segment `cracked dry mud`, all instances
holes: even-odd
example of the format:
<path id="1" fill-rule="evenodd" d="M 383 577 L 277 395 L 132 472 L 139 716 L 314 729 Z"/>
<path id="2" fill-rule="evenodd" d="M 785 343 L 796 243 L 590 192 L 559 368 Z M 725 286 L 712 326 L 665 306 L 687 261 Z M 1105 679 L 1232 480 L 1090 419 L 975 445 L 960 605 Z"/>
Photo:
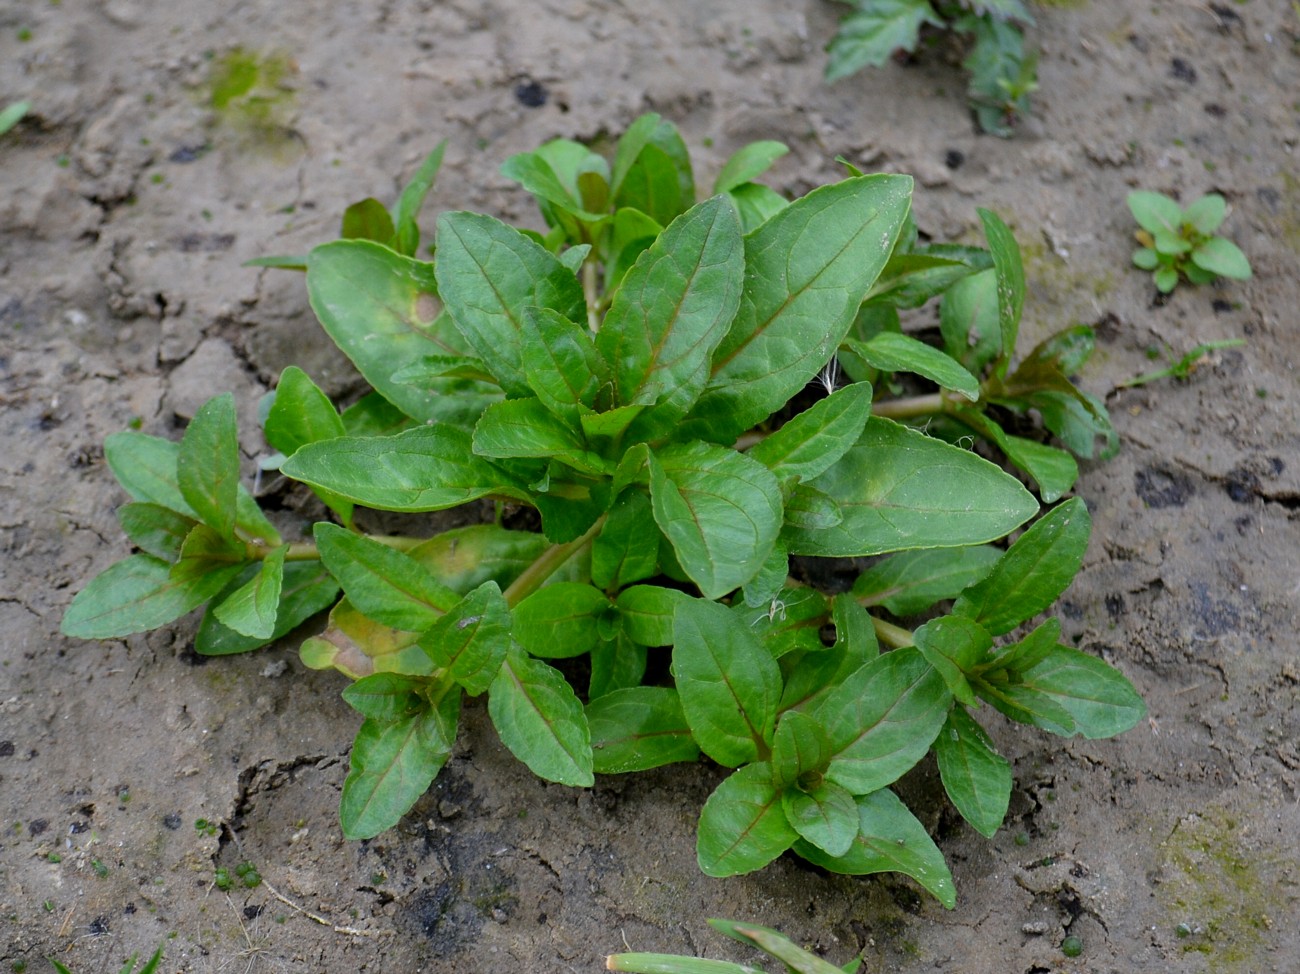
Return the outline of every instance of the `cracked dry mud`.
<path id="1" fill-rule="evenodd" d="M 0 144 L 0 966 L 43 972 L 51 955 L 78 972 L 110 971 L 166 942 L 165 972 L 599 970 L 605 953 L 632 947 L 745 958 L 703 924 L 714 914 L 773 924 L 838 963 L 862 950 L 869 972 L 1265 972 L 1297 969 L 1300 669 L 1295 650 L 1300 579 L 1300 179 L 1296 165 L 1300 22 L 1288 3 L 1082 2 L 1037 9 L 1041 88 L 1034 115 L 1010 142 L 976 135 L 963 102 L 963 75 L 939 53 L 823 87 L 821 50 L 843 8 L 821 0 L 722 0 L 693 4 L 576 0 L 325 4 L 3 0 L 0 7 L 0 102 L 32 98 L 32 114 Z M 1122 669 L 1148 700 L 1151 719 L 1115 741 L 1065 741 L 988 720 L 1017 777 L 1006 828 L 986 842 L 941 802 L 932 768 L 900 786 L 952 861 L 960 904 L 948 913 L 902 877 L 832 878 L 785 858 L 753 877 L 705 880 L 694 865 L 693 820 L 720 773 L 704 764 L 605 780 L 584 792 L 535 781 L 499 744 L 476 704 L 448 768 L 398 829 L 366 844 L 342 841 L 335 813 L 356 718 L 339 699 L 340 678 L 302 668 L 292 640 L 252 656 L 205 661 L 192 654 L 193 618 L 149 635 L 94 645 L 61 638 L 57 622 L 76 589 L 127 551 L 112 512 L 123 499 L 102 461 L 102 438 L 136 420 L 146 432 L 174 436 L 203 399 L 229 389 L 239 401 L 248 475 L 259 450 L 255 405 L 284 365 L 300 364 L 337 397 L 356 392 L 355 376 L 314 325 L 299 276 L 240 267 L 253 255 L 300 252 L 334 234 L 342 207 L 369 194 L 388 199 L 426 151 L 446 137 L 448 161 L 427 209 L 464 208 L 535 222 L 531 202 L 496 171 L 504 158 L 555 136 L 603 140 L 649 109 L 680 125 L 707 175 L 745 141 L 776 137 L 792 146 L 773 179 L 794 194 L 838 175 L 834 157 L 917 176 L 916 219 L 934 239 L 974 239 L 978 204 L 998 209 L 1024 246 L 1030 290 L 1024 329 L 1030 342 L 1075 321 L 1098 324 L 1101 340 L 1081 383 L 1107 399 L 1125 446 L 1114 462 L 1087 466 L 1078 487 L 1094 514 L 1093 546 L 1063 606 L 1067 637 Z M 1135 186 L 1193 198 L 1215 189 L 1233 206 L 1225 228 L 1254 262 L 1255 280 L 1155 297 L 1148 277 L 1128 267 L 1132 227 L 1122 199 Z M 1147 348 L 1243 337 L 1189 377 L 1119 392 L 1116 383 L 1152 368 Z M 266 104 L 213 103 L 220 67 L 238 50 L 259 66 Z M 263 885 L 217 890 L 213 870 L 255 862 Z M 1079 958 L 1061 954 L 1067 933 L 1083 940 Z M 286 508 L 275 515 L 292 530 L 304 515 Z M 230 825 L 211 834 L 193 827 L 198 818 Z"/>

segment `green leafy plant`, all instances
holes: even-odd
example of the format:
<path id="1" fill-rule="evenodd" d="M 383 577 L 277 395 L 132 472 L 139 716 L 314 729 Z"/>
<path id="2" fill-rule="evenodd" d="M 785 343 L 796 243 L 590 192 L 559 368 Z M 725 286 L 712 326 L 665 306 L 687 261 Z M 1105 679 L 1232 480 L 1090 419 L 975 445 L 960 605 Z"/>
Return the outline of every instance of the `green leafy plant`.
<path id="1" fill-rule="evenodd" d="M 1230 339 L 1199 344 L 1166 367 L 1136 376 L 1116 384 L 1118 388 L 1136 387 L 1165 378 L 1187 380 L 1206 356 L 1217 350 L 1245 345 L 1244 339 Z M 1148 357 L 1160 356 L 1159 348 L 1153 347 L 1148 350 Z"/>
<path id="2" fill-rule="evenodd" d="M 920 46 L 926 27 L 969 38 L 969 51 L 962 65 L 970 74 L 968 98 L 982 131 L 1005 137 L 1013 133 L 1015 124 L 1028 112 L 1031 94 L 1037 90 L 1037 54 L 1026 52 L 1023 28 L 1034 20 L 1021 0 L 841 0 L 855 9 L 845 17 L 828 46 L 827 81 L 836 81 L 868 66 L 880 67 L 901 52 L 914 53 Z"/>
<path id="3" fill-rule="evenodd" d="M 138 956 L 132 955 L 118 974 L 155 974 L 163 956 L 163 950 L 160 946 L 144 965 L 137 972 L 136 967 Z M 53 958 L 47 958 L 58 974 L 72 974 L 68 967 Z"/>
<path id="4" fill-rule="evenodd" d="M 432 180 L 439 148 L 391 212 L 375 203 L 353 236 L 274 263 L 306 266 L 308 293 L 321 324 L 375 390 L 341 412 L 300 368 L 286 368 L 264 415 L 273 468 L 314 492 L 329 515 L 303 541 L 285 541 L 242 485 L 233 398 L 227 393 L 199 408 L 178 444 L 133 430 L 108 437 L 105 458 L 132 499 L 118 516 L 137 552 L 105 570 L 74 599 L 62 622 L 67 635 L 110 639 L 165 625 L 207 602 L 194 647 L 209 656 L 263 647 L 327 607 L 328 627 L 301 645 L 303 662 L 352 677 L 342 696 L 362 715 L 341 800 L 343 834 L 362 839 L 395 825 L 450 758 L 464 699 L 482 696 L 502 743 L 541 777 L 568 785 L 706 756 L 732 770 L 701 811 L 699 865 L 714 877 L 756 870 L 788 849 L 838 873 L 907 872 L 950 907 L 956 897 L 940 851 L 889 786 L 933 749 L 955 807 L 985 835 L 997 830 L 1011 793 L 1011 772 L 971 714 L 981 703 L 1060 735 L 1109 736 L 1135 723 L 1144 707 L 1126 679 L 1098 659 L 1061 644 L 1055 619 L 1018 633 L 1065 589 L 1082 560 L 1090 522 L 1080 499 L 1061 502 L 1004 549 L 991 544 L 1033 520 L 1040 504 L 1018 479 L 970 449 L 976 442 L 1025 471 L 1046 501 L 1059 500 L 1078 474 L 1070 452 L 1002 429 L 1037 414 L 1067 448 L 1088 456 L 1114 437 L 1103 407 L 1068 380 L 1092 349 L 1086 328 L 1055 335 L 1012 368 L 1024 290 L 1018 247 L 1000 218 L 981 212 L 989 249 L 921 243 L 910 217 L 911 178 L 854 173 L 792 202 L 755 181 L 786 148 L 757 142 L 729 159 L 700 203 L 686 146 L 672 124 L 648 114 L 618 140 L 612 160 L 565 139 L 508 159 L 503 168 L 538 199 L 547 232 L 520 231 L 482 213 L 441 213 L 432 261 L 419 260 L 415 213 Z M 482 522 L 423 537 L 365 533 L 366 509 L 418 514 L 464 507 Z M 877 558 L 848 592 L 821 592 L 806 558 Z M 941 300 L 935 345 L 902 332 L 900 312 Z"/>
<path id="5" fill-rule="evenodd" d="M 1184 209 L 1167 195 L 1150 191 L 1134 191 L 1127 196 L 1127 205 L 1141 228 L 1135 235 L 1141 247 L 1133 253 L 1133 263 L 1138 267 L 1151 272 L 1157 289 L 1163 294 L 1172 292 L 1181 277 L 1194 284 L 1207 284 L 1219 277 L 1241 280 L 1250 279 L 1252 272 L 1249 261 L 1237 245 L 1225 238 L 1213 235 L 1227 215 L 1226 201 L 1220 194 L 1209 194 L 1197 200 Z"/>
<path id="6" fill-rule="evenodd" d="M 778 931 L 759 925 L 720 919 L 711 919 L 707 922 L 717 930 L 746 945 L 760 950 L 779 962 L 789 974 L 853 974 L 862 966 L 859 958 L 837 967 L 799 947 Z M 766 974 L 761 968 L 724 961 L 692 958 L 687 956 L 632 952 L 607 956 L 606 969 L 627 974 Z"/>

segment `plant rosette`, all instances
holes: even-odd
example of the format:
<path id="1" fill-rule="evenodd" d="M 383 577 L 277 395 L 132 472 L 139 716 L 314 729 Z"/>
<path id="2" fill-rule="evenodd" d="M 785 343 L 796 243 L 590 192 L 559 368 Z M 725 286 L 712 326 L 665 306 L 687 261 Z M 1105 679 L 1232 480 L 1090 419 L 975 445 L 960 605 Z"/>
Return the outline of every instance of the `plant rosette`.
<path id="1" fill-rule="evenodd" d="M 482 213 L 441 213 L 432 260 L 420 260 L 416 217 L 442 158 L 438 147 L 390 211 L 373 199 L 349 207 L 341 240 L 258 264 L 302 268 L 317 318 L 374 390 L 341 412 L 301 369 L 286 368 L 263 417 L 273 468 L 316 493 L 324 516 L 303 540 L 286 541 L 243 486 L 233 398 L 220 395 L 198 410 L 179 443 L 134 431 L 109 436 L 105 458 L 131 498 L 118 515 L 135 552 L 88 583 L 65 612 L 65 634 L 106 640 L 166 625 L 206 603 L 194 648 L 210 656 L 264 647 L 328 608 L 327 628 L 301 645 L 303 662 L 349 676 L 343 698 L 362 715 L 339 808 L 344 836 L 364 839 L 394 826 L 451 757 L 464 698 L 482 697 L 501 742 L 540 777 L 568 785 L 706 756 L 732 771 L 705 804 L 699 821 L 698 862 L 713 877 L 754 871 L 788 850 L 837 873 L 906 872 L 949 907 L 956 896 L 941 852 L 890 786 L 933 749 L 951 801 L 977 830 L 991 836 L 1007 811 L 1012 775 L 974 716 L 984 705 L 1059 735 L 1109 736 L 1135 724 L 1145 709 L 1127 679 L 1101 660 L 1061 644 L 1055 619 L 1021 630 L 1049 608 L 1079 569 L 1090 527 L 1082 500 L 1063 500 L 1045 514 L 1020 480 L 967 447 L 977 441 L 1021 470 L 1048 503 L 1063 497 L 1078 475 L 1073 455 L 1107 454 L 1115 439 L 1103 406 L 1068 380 L 1092 351 L 1090 331 L 1075 328 L 1047 340 L 1012 368 L 1025 284 L 1017 246 L 1001 220 L 981 212 L 989 248 L 918 243 L 908 176 L 853 174 L 791 202 L 756 180 L 786 148 L 758 142 L 732 156 L 699 203 L 687 148 L 673 125 L 649 114 L 619 139 L 612 161 L 564 139 L 510 159 L 503 169 L 537 197 L 548 232 L 518 230 Z M 498 517 L 424 538 L 364 533 L 365 509 L 417 514 L 466 506 Z M 802 573 L 799 556 L 875 559 L 848 592 L 822 593 Z M 903 332 L 898 311 L 940 300 L 941 331 L 928 343 Z M 1000 423 L 1018 414 L 1039 416 L 1066 449 L 1004 432 Z M 529 531 L 504 527 L 501 512 L 532 512 Z M 995 544 L 1030 523 L 1012 545 Z M 927 616 L 912 632 L 898 622 Z"/>
<path id="2" fill-rule="evenodd" d="M 1184 210 L 1171 197 L 1152 191 L 1134 191 L 1127 196 L 1127 205 L 1140 227 L 1135 236 L 1140 246 L 1132 256 L 1134 265 L 1151 273 L 1158 291 L 1164 295 L 1172 292 L 1181 278 L 1198 285 L 1213 283 L 1219 277 L 1246 281 L 1253 275 L 1249 262 L 1238 246 L 1226 238 L 1213 235 L 1227 216 L 1226 200 L 1219 194 L 1209 194 L 1195 201 Z"/>

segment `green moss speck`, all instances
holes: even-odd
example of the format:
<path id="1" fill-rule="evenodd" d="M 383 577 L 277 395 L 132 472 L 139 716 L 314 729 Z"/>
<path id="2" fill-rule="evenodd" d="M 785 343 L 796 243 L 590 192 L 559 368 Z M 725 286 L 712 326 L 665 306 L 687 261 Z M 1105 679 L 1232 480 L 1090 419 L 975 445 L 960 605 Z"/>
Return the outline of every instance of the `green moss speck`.
<path id="1" fill-rule="evenodd" d="M 289 125 L 294 100 L 294 90 L 291 82 L 296 70 L 293 60 L 283 51 L 261 53 L 237 47 L 222 55 L 214 57 L 202 98 L 215 114 L 218 127 L 231 131 L 249 146 L 280 154 L 299 144 Z"/>

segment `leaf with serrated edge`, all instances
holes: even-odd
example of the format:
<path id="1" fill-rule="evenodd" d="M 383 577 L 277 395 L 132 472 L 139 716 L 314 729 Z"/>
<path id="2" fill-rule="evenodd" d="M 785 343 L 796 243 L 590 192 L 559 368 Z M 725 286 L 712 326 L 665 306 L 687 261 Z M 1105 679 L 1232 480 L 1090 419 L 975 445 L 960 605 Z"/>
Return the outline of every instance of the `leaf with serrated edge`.
<path id="1" fill-rule="evenodd" d="M 854 447 L 810 485 L 838 500 L 845 519 L 835 528 L 812 531 L 792 530 L 784 534 L 792 553 L 835 557 L 850 557 L 917 548 L 966 546 L 1001 538 L 1039 510 L 1033 496 L 1013 477 L 976 455 L 883 419 L 873 418 Z"/>
<path id="2" fill-rule="evenodd" d="M 735 210 L 719 196 L 698 205 L 672 222 L 638 258 L 623 280 L 595 340 L 598 349 L 611 366 L 619 405 L 644 404 L 650 406 L 633 421 L 628 434 L 635 439 L 650 440 L 666 434 L 689 411 L 708 380 L 712 353 L 722 339 L 738 309 L 744 272 L 744 244 Z"/>
<path id="3" fill-rule="evenodd" d="M 585 301 L 577 279 L 556 257 L 512 227 L 485 215 L 451 211 L 438 217 L 436 275 L 438 290 L 462 335 L 511 395 L 527 395 L 529 391 L 522 363 L 523 308 L 530 306 L 550 308 L 575 321 L 585 320 Z"/>
<path id="4" fill-rule="evenodd" d="M 718 763 L 733 767 L 755 760 L 761 750 L 771 741 L 781 686 L 780 670 L 770 654 L 729 609 L 716 603 L 690 599 L 678 606 L 674 622 L 673 667 L 684 711 L 701 749 Z"/>
<path id="5" fill-rule="evenodd" d="M 416 427 L 394 436 L 352 436 L 305 445 L 280 468 L 290 478 L 324 489 L 371 508 L 407 512 L 442 510 L 490 495 L 526 500 L 529 494 L 509 474 L 486 459 L 473 455 L 470 435 L 449 425 Z"/>
<path id="6" fill-rule="evenodd" d="M 281 546 L 265 556 L 257 573 L 250 581 L 220 602 L 213 610 L 215 617 L 227 627 L 245 636 L 268 640 L 275 631 L 284 575 L 285 557 L 288 552 L 288 546 Z"/>
<path id="7" fill-rule="evenodd" d="M 782 498 L 774 476 L 759 463 L 730 449 L 697 442 L 689 444 L 668 446 L 651 455 L 650 490 L 654 519 L 671 544 L 682 566 L 707 598 L 718 598 L 748 581 L 761 569 L 776 541 L 783 516 Z"/>
<path id="8" fill-rule="evenodd" d="M 855 794 L 865 794 L 892 783 L 925 755 L 942 725 L 953 700 L 943 681 L 915 648 L 903 648 L 886 654 L 854 672 L 824 698 L 813 713 L 829 735 L 834 755 L 826 776 Z"/>
<path id="9" fill-rule="evenodd" d="M 234 399 L 232 394 L 226 393 L 206 402 L 197 410 L 184 435 L 177 460 L 177 483 L 182 496 L 201 521 L 225 537 L 233 537 L 236 520 L 237 491 L 239 480 L 239 450 Z"/>
<path id="10" fill-rule="evenodd" d="M 847 854 L 841 857 L 831 857 L 812 844 L 802 841 L 796 843 L 795 850 L 800 856 L 832 872 L 854 875 L 863 875 L 889 871 L 901 872 L 914 878 L 947 908 L 952 909 L 956 903 L 956 893 L 951 874 L 940 851 L 921 824 L 891 790 L 882 789 L 856 799 L 859 812 L 859 832 Z"/>
<path id="11" fill-rule="evenodd" d="M 862 299 L 889 257 L 910 207 L 912 180 L 907 176 L 873 175 L 850 179 L 815 190 L 779 212 L 745 238 L 745 285 L 737 318 L 714 354 L 711 379 L 683 428 L 683 435 L 697 435 L 697 427 L 718 442 L 729 441 L 782 406 L 819 371 L 846 335 Z"/>
<path id="12" fill-rule="evenodd" d="M 768 467 L 780 481 L 793 476 L 808 481 L 824 472 L 857 442 L 870 416 L 873 389 L 869 383 L 854 383 L 836 391 L 788 421 L 749 450 L 747 455 Z"/>
<path id="13" fill-rule="evenodd" d="M 550 666 L 516 651 L 511 651 L 489 689 L 489 714 L 501 740 L 511 752 L 541 778 L 569 785 L 587 787 L 594 783 L 590 730 L 581 704 L 562 675 Z"/>
<path id="14" fill-rule="evenodd" d="M 511 620 L 509 610 L 496 581 L 486 581 L 468 594 L 432 625 L 420 639 L 420 644 L 435 665 L 472 694 L 477 695 L 486 691 L 494 680 L 509 649 Z"/>
<path id="15" fill-rule="evenodd" d="M 170 563 L 146 554 L 136 554 L 117 562 L 98 575 L 73 599 L 62 619 L 61 631 L 64 635 L 87 639 L 108 639 L 156 629 L 178 619 L 218 593 L 242 567 L 238 564 L 229 565 L 187 577 L 174 577 Z"/>
<path id="16" fill-rule="evenodd" d="M 708 876 L 725 877 L 754 871 L 766 865 L 791 846 L 798 836 L 785 818 L 780 795 L 771 781 L 771 768 L 765 763 L 752 763 L 735 772 L 720 784 L 705 803 L 698 826 L 697 857 L 700 868 Z"/>
<path id="17" fill-rule="evenodd" d="M 320 522 L 315 525 L 314 533 L 321 560 L 340 583 L 358 609 L 378 623 L 411 632 L 424 632 L 459 601 L 459 596 L 438 582 L 426 568 L 407 554 L 332 524 Z"/>
<path id="18" fill-rule="evenodd" d="M 610 691 L 589 703 L 586 712 L 591 731 L 595 773 L 607 774 L 646 770 L 671 763 L 695 761 L 700 753 L 685 718 L 676 691 L 670 688 L 638 686 Z"/>
<path id="19" fill-rule="evenodd" d="M 1037 522 L 1011 546 L 985 578 L 966 589 L 954 604 L 953 613 L 973 619 L 994 635 L 1001 635 L 1048 608 L 1066 588 L 1079 570 L 1087 545 L 1090 532 L 1090 519 L 1082 498 L 1073 498 L 1057 506 Z"/>
<path id="20" fill-rule="evenodd" d="M 354 742 L 351 754 L 351 770 L 344 784 L 340 804 L 340 818 L 344 837 L 352 840 L 370 838 L 396 825 L 401 818 L 426 791 L 451 754 L 460 707 L 461 694 L 454 690 L 446 693 L 436 708 L 396 721 L 365 720 Z"/>
<path id="21" fill-rule="evenodd" d="M 966 588 L 984 578 L 1002 556 L 1002 550 L 987 544 L 957 548 L 929 549 L 903 552 L 881 560 L 857 578 L 851 592 L 868 606 L 880 605 L 896 616 L 914 615 L 927 609 L 939 600 L 955 598 Z"/>
<path id="22" fill-rule="evenodd" d="M 1013 781 L 1009 763 L 997 752 L 983 729 L 962 706 L 955 706 L 949 713 L 947 721 L 935 741 L 934 750 L 945 791 L 965 820 L 984 836 L 991 838 L 1000 826 L 1007 812 Z"/>

